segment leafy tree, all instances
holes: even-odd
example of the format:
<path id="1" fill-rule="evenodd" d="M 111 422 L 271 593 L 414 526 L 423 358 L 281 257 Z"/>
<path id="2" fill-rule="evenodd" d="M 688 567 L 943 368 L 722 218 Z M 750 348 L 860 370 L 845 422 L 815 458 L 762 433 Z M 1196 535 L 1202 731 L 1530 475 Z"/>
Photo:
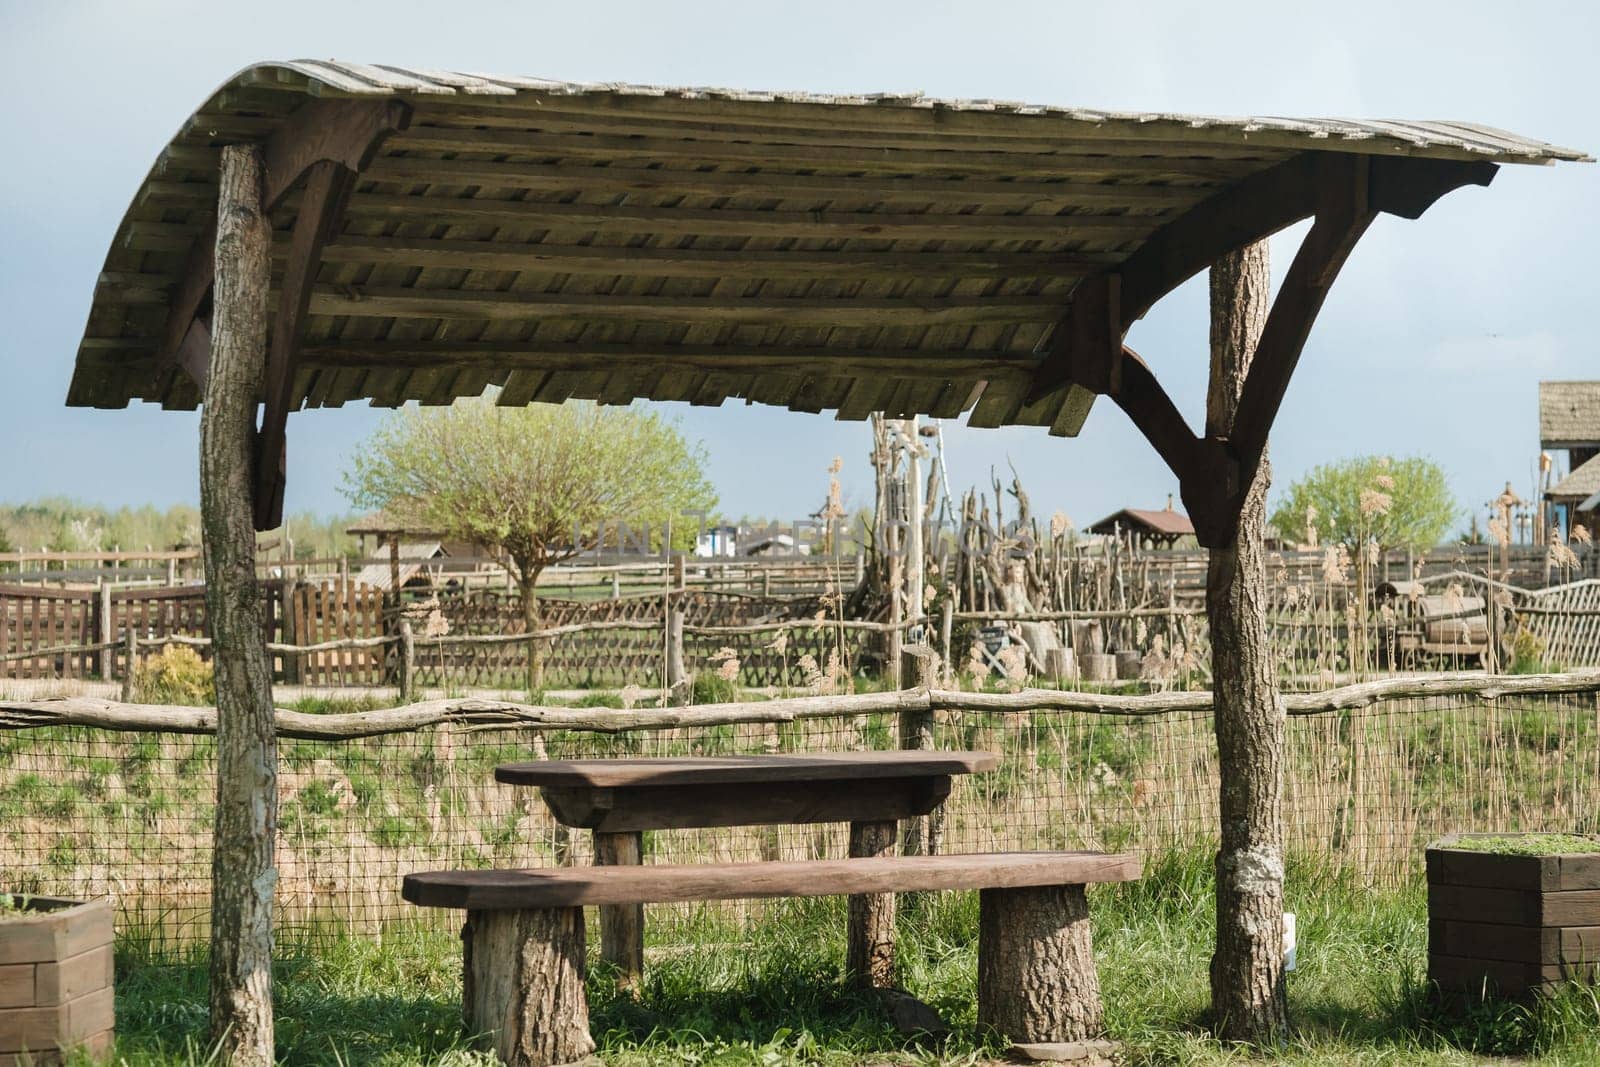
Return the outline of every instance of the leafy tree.
<path id="1" fill-rule="evenodd" d="M 357 506 L 380 509 L 404 523 L 501 549 L 519 583 L 526 628 L 538 629 L 540 614 L 534 588 L 542 569 L 599 545 L 622 522 L 632 531 L 662 531 L 669 523 L 692 538 L 696 523 L 684 515 L 710 511 L 717 499 L 704 473 L 705 450 L 686 441 L 674 424 L 647 410 L 576 403 L 502 408 L 485 398 L 441 408 L 406 409 L 396 413 L 361 447 L 346 478 L 345 492 Z M 540 671 L 537 654 L 530 658 L 529 687 L 538 688 Z"/>
<path id="2" fill-rule="evenodd" d="M 1341 542 L 1352 546 L 1370 537 L 1382 551 L 1408 548 L 1423 552 L 1439 544 L 1459 513 L 1442 467 L 1423 457 L 1396 459 L 1386 456 L 1363 456 L 1317 467 L 1290 486 L 1270 522 L 1284 537 L 1304 537 L 1309 524 L 1321 542 Z"/>

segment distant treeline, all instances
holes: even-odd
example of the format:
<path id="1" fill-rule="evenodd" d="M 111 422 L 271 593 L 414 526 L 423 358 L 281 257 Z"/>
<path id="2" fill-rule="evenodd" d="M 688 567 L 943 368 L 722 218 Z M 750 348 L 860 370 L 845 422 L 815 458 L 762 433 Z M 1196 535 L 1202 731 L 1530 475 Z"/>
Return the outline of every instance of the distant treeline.
<path id="1" fill-rule="evenodd" d="M 47 550 L 51 551 L 174 550 L 200 547 L 200 516 L 198 507 L 179 503 L 163 510 L 150 505 L 112 509 L 59 497 L 47 497 L 20 504 L 0 504 L 0 552 Z M 261 536 L 264 542 L 282 538 L 285 533 L 292 539 L 296 558 L 355 556 L 358 542 L 343 532 L 351 516 L 321 517 L 304 512 L 289 517 L 283 529 Z"/>

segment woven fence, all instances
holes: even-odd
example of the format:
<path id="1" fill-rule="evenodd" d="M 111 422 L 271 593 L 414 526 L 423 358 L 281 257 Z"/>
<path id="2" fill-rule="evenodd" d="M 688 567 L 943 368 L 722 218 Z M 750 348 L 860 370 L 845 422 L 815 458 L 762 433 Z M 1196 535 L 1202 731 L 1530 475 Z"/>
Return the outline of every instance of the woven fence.
<path id="1" fill-rule="evenodd" d="M 901 737 L 896 712 L 813 714 L 788 720 L 629 728 L 600 730 L 463 722 L 347 740 L 282 740 L 277 896 L 282 929 L 378 931 L 400 924 L 454 921 L 408 907 L 397 897 L 402 874 L 416 870 L 590 863 L 589 834 L 556 826 L 536 791 L 494 783 L 496 764 L 533 758 L 790 753 L 894 748 Z M 1285 840 L 1290 851 L 1317 854 L 1381 882 L 1405 878 L 1417 870 L 1424 842 L 1445 832 L 1499 830 L 1600 831 L 1600 676 L 1486 698 L 1473 692 L 1292 706 L 1286 742 Z M 82 726 L 0 728 L 0 888 L 70 896 L 111 896 L 128 924 L 177 943 L 203 939 L 208 905 L 214 742 L 209 735 Z M 994 772 L 960 778 L 932 827 L 939 852 L 1075 848 L 1129 849 L 1150 855 L 1171 848 L 1213 847 L 1218 773 L 1209 707 L 1175 700 L 1171 710 L 1137 710 L 1138 697 L 1101 707 L 948 707 L 934 712 L 934 748 L 996 750 L 1004 759 Z M 829 824 L 646 833 L 647 862 L 720 862 L 845 856 L 846 827 Z M 651 908 L 653 936 L 671 941 L 674 920 L 708 908 L 741 915 L 744 904 Z"/>

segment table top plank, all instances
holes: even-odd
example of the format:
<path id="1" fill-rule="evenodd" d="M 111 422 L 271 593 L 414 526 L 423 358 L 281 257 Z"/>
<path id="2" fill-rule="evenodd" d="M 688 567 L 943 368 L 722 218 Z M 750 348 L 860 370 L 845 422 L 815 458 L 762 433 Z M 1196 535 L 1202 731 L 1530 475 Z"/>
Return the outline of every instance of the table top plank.
<path id="1" fill-rule="evenodd" d="M 998 753 L 977 751 L 936 752 L 923 750 L 740 756 L 549 760 L 501 765 L 495 769 L 496 781 L 515 785 L 566 788 L 605 788 L 818 782 L 844 783 L 873 779 L 937 777 L 986 771 L 999 766 Z"/>
<path id="2" fill-rule="evenodd" d="M 728 864 L 542 868 L 538 869 L 445 871 L 407 874 L 403 883 L 403 899 L 422 906 L 491 910 L 614 904 L 678 902 L 982 888 L 1009 888 L 1138 880 L 1142 870 L 1138 855 L 1095 852 L 1023 852 L 1009 853 L 868 858 Z"/>

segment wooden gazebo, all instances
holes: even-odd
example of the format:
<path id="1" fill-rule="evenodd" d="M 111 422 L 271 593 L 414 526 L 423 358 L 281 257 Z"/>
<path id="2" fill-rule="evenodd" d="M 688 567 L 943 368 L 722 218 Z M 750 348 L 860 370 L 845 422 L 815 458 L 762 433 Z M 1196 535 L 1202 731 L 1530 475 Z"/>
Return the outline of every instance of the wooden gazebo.
<path id="1" fill-rule="evenodd" d="M 1211 605 L 1218 734 L 1223 766 L 1215 1002 L 1224 1033 L 1268 1033 L 1283 1023 L 1277 747 L 1283 715 L 1271 688 L 1259 599 L 1246 588 L 1261 556 L 1239 531 L 1266 439 L 1314 317 L 1347 255 L 1378 214 L 1415 218 L 1453 188 L 1489 184 L 1499 164 L 1585 159 L 1580 153 L 1473 124 L 1132 114 L 907 95 L 829 96 L 567 83 L 314 61 L 254 65 L 229 80 L 182 126 L 134 197 L 100 276 L 67 402 L 110 409 L 138 399 L 184 409 L 203 401 L 201 469 L 208 589 L 218 668 L 219 792 L 213 930 L 213 1020 L 238 1064 L 271 1059 L 270 1001 L 261 996 L 271 900 L 272 713 L 254 591 L 253 537 L 281 519 L 287 415 L 305 406 L 439 404 L 499 386 L 498 403 L 673 400 L 713 406 L 733 397 L 858 420 L 875 411 L 966 418 L 975 426 L 1030 425 L 1073 436 L 1099 394 L 1118 403 L 1175 473 L 1199 542 L 1212 549 Z M 1258 337 L 1230 339 L 1250 370 L 1219 421 L 1196 433 L 1124 338 L 1130 326 L 1177 285 L 1286 226 L 1313 218 Z"/>

